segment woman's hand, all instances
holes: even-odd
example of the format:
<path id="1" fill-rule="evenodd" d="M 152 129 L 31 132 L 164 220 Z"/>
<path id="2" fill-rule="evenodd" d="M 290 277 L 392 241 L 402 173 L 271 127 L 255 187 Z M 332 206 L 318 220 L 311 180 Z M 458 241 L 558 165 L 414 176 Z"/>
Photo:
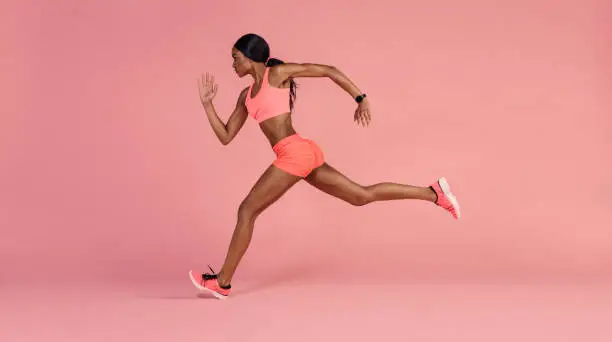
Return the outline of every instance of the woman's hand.
<path id="1" fill-rule="evenodd" d="M 354 121 L 358 124 L 365 126 L 369 125 L 371 119 L 369 103 L 367 99 L 364 99 L 358 106 L 355 112 L 354 117 Z"/>
<path id="2" fill-rule="evenodd" d="M 210 103 L 216 95 L 218 87 L 214 82 L 214 76 L 211 76 L 207 73 L 201 77 L 198 81 L 199 95 L 202 102 L 204 104 Z"/>

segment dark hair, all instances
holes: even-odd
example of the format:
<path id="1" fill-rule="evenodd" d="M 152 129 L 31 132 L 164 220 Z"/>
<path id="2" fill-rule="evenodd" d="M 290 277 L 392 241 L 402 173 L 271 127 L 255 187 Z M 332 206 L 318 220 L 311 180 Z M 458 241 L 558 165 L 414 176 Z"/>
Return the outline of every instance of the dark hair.
<path id="1" fill-rule="evenodd" d="M 274 58 L 270 58 L 270 49 L 268 43 L 261 36 L 251 33 L 242 35 L 233 46 L 248 58 L 256 62 L 265 63 L 268 68 L 279 64 L 283 64 L 284 61 Z M 290 109 L 293 110 L 296 94 L 297 83 L 292 79 L 290 81 Z"/>

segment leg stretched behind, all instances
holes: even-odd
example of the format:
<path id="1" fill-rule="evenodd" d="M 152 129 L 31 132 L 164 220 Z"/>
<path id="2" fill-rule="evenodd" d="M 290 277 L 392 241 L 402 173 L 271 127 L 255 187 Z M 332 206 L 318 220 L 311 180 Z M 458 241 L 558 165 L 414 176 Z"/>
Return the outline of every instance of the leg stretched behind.
<path id="1" fill-rule="evenodd" d="M 325 162 L 323 165 L 316 169 L 304 179 L 309 183 L 322 191 L 356 206 L 361 206 L 372 202 L 379 201 L 406 199 L 416 199 L 435 202 L 438 197 L 431 187 L 422 187 L 390 182 L 386 182 L 365 186 L 359 184 L 353 181 Z"/>
<path id="2" fill-rule="evenodd" d="M 310 184 L 326 193 L 343 200 L 355 206 L 360 206 L 377 201 L 381 201 L 405 199 L 414 199 L 432 202 L 450 212 L 456 220 L 460 217 L 459 205 L 455 197 L 452 193 L 446 179 L 441 178 L 435 183 L 429 186 L 415 186 L 390 182 L 386 182 L 365 186 L 359 184 L 353 181 L 326 163 L 311 172 L 305 179 Z"/>

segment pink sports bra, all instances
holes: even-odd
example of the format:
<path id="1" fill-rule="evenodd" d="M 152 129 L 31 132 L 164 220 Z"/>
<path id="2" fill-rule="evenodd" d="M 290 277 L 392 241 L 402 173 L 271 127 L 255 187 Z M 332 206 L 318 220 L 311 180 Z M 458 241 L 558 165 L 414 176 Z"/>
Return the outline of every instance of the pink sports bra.
<path id="1" fill-rule="evenodd" d="M 290 92 L 290 88 L 279 88 L 268 85 L 268 76 L 270 68 L 269 67 L 265 70 L 261 88 L 253 99 L 251 98 L 251 94 L 254 82 L 250 87 L 246 96 L 245 105 L 248 111 L 249 115 L 253 117 L 258 123 L 260 123 L 267 119 L 290 112 L 289 96 Z"/>

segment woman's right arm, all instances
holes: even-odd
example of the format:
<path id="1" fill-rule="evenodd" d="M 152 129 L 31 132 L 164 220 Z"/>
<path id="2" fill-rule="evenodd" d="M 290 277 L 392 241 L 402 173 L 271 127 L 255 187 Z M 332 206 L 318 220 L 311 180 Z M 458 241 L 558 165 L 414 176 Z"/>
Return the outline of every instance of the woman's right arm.
<path id="1" fill-rule="evenodd" d="M 206 78 L 206 82 L 201 82 L 199 88 L 201 101 L 213 130 L 219 140 L 223 145 L 227 145 L 232 141 L 244 124 L 248 116 L 248 113 L 244 103 L 245 103 L 246 95 L 248 91 L 248 87 L 241 92 L 238 98 L 235 109 L 226 123 L 221 120 L 217 114 L 212 101 L 216 94 L 217 87 L 214 83 L 214 78 L 209 78 L 207 74 Z"/>

